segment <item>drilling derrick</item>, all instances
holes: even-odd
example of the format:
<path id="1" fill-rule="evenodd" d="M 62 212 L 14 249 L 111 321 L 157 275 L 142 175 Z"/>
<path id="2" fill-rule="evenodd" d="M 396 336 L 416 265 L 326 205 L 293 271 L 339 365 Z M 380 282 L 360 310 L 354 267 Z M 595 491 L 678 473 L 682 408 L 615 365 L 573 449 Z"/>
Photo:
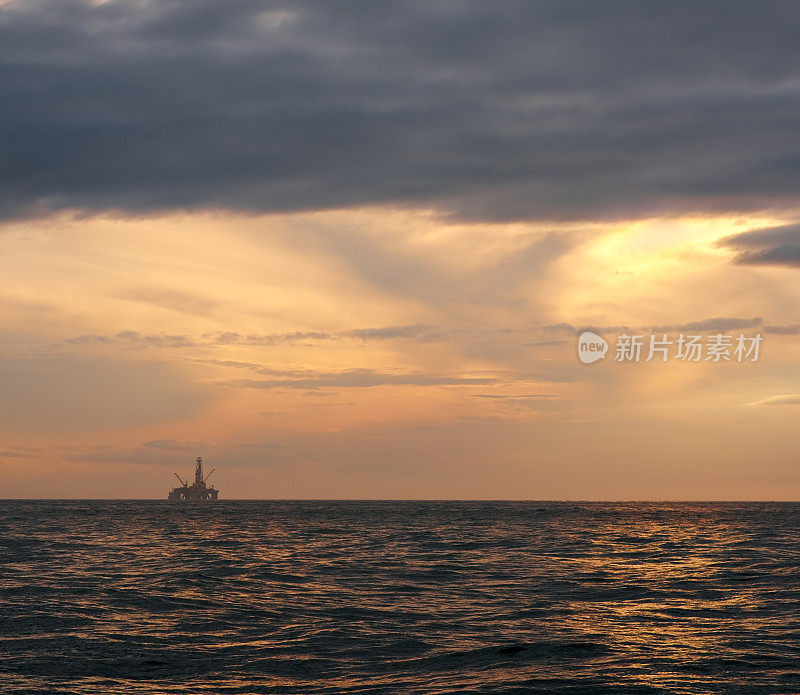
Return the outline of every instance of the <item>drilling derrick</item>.
<path id="1" fill-rule="evenodd" d="M 175 473 L 176 476 L 183 485 L 173 488 L 168 495 L 168 499 L 182 501 L 216 501 L 218 498 L 219 491 L 212 486 L 207 485 L 207 481 L 214 472 L 215 468 L 205 477 L 203 473 L 202 457 L 197 457 L 194 483 L 190 485 Z"/>

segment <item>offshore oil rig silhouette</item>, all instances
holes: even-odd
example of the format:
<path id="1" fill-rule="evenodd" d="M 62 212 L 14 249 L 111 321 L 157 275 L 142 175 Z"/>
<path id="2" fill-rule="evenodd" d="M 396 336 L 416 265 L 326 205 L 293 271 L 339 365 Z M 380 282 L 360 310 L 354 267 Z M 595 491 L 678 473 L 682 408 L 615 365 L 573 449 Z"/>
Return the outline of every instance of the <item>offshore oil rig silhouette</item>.
<path id="1" fill-rule="evenodd" d="M 176 473 L 174 474 L 182 484 L 180 487 L 176 487 L 171 490 L 168 497 L 169 500 L 204 501 L 216 501 L 218 498 L 219 491 L 213 487 L 206 484 L 206 482 L 215 471 L 213 468 L 205 478 L 203 473 L 202 458 L 198 457 L 196 460 L 195 481 L 191 486 Z"/>

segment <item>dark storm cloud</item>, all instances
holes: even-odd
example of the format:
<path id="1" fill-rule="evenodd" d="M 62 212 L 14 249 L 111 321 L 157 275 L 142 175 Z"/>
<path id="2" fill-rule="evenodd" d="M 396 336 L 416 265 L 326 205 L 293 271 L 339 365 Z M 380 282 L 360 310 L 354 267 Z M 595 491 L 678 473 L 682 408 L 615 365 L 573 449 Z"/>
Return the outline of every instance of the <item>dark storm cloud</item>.
<path id="1" fill-rule="evenodd" d="M 731 248 L 739 252 L 734 261 L 739 264 L 791 266 L 800 267 L 800 223 L 752 231 L 732 236 L 722 240 L 719 244 Z"/>
<path id="2" fill-rule="evenodd" d="M 6 217 L 61 208 L 139 212 L 180 208 L 215 208 L 270 211 L 381 203 L 433 205 L 463 216 L 490 218 L 571 217 L 679 210 L 745 209 L 793 205 L 800 178 L 800 145 L 796 137 L 800 68 L 800 4 L 789 2 L 573 2 L 569 0 L 530 2 L 309 2 L 186 0 L 89 2 L 85 0 L 19 0 L 0 9 L 0 152 L 0 213 Z"/>

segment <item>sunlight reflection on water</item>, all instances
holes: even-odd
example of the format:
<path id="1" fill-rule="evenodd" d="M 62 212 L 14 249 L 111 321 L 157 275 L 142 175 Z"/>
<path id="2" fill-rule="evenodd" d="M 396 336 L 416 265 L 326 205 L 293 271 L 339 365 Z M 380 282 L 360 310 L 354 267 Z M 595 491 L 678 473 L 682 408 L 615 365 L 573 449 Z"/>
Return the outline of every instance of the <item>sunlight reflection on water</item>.
<path id="1" fill-rule="evenodd" d="M 211 506 L 152 502 L 42 502 L 0 501 L 0 684 L 4 693 L 670 693 L 771 693 L 800 691 L 799 504 L 289 502 L 222 502 Z"/>

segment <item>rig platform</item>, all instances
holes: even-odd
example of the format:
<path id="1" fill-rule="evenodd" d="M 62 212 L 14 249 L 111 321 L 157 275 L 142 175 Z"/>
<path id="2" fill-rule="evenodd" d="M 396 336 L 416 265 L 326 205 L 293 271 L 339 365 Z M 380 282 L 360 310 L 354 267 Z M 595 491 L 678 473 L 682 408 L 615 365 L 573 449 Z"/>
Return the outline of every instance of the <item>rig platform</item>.
<path id="1" fill-rule="evenodd" d="M 213 468 L 208 475 L 204 476 L 202 458 L 198 457 L 196 460 L 195 481 L 191 486 L 176 473 L 175 475 L 182 484 L 180 487 L 176 487 L 171 490 L 168 496 L 168 500 L 191 501 L 216 501 L 220 492 L 212 486 L 207 485 L 206 482 L 214 472 Z"/>

